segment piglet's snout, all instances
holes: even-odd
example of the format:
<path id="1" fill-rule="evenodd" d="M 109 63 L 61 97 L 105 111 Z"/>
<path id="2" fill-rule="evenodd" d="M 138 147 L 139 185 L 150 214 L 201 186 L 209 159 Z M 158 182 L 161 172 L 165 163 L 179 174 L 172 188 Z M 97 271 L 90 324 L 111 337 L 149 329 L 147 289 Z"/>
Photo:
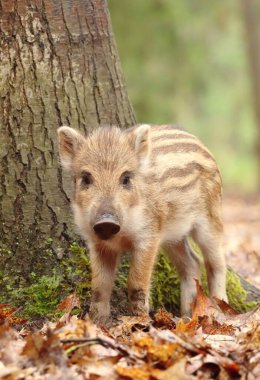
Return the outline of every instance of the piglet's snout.
<path id="1" fill-rule="evenodd" d="M 95 224 L 94 223 L 93 229 L 97 236 L 102 240 L 107 240 L 114 236 L 115 235 L 120 231 L 120 225 L 118 220 L 114 215 L 110 214 L 103 214 L 103 215 L 99 217 Z"/>

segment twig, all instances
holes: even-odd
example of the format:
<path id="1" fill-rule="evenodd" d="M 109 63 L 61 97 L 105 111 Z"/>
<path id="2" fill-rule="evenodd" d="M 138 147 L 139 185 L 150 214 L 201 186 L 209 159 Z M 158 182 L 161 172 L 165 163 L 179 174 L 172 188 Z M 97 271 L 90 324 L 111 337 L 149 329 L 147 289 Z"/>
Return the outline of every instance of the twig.
<path id="1" fill-rule="evenodd" d="M 101 345 L 106 348 L 109 348 L 117 350 L 122 354 L 125 356 L 130 356 L 130 355 L 127 349 L 125 349 L 108 341 L 104 339 L 98 338 L 70 338 L 66 339 L 60 339 L 61 343 L 75 343 L 87 345 L 93 345 L 97 344 Z"/>

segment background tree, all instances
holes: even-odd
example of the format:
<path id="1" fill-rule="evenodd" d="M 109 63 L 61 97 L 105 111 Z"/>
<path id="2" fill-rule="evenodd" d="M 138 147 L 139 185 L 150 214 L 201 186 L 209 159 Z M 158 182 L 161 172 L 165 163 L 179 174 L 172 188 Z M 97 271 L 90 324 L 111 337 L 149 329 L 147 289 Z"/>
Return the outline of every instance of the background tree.
<path id="1" fill-rule="evenodd" d="M 68 0 L 0 0 L 0 175 L 0 228 L 1 252 L 0 263 L 1 267 L 13 269 L 24 278 L 36 268 L 41 272 L 49 271 L 49 265 L 54 265 L 57 257 L 45 254 L 50 248 L 63 249 L 74 236 L 69 206 L 69 187 L 59 165 L 56 153 L 56 128 L 64 124 L 70 125 L 85 132 L 94 128 L 100 124 L 114 124 L 124 127 L 134 124 L 135 118 L 127 94 L 113 35 L 106 0 L 89 1 L 77 0 L 72 2 Z"/>
<path id="2" fill-rule="evenodd" d="M 128 86 L 128 92 L 139 122 L 168 123 L 178 123 L 200 137 L 213 152 L 220 166 L 225 186 L 225 189 L 251 193 L 257 190 L 257 159 L 255 155 L 256 127 L 253 113 L 247 57 L 244 41 L 244 21 L 239 1 L 230 0 L 210 2 L 206 0 L 181 1 L 157 0 L 120 0 L 109 0 L 109 4 L 114 32 L 116 37 L 120 56 Z M 255 15 L 260 25 L 260 14 L 259 9 Z M 255 8 L 259 2 L 253 0 Z"/>
<path id="3" fill-rule="evenodd" d="M 256 126 L 255 151 L 258 163 L 258 190 L 260 190 L 260 8 L 259 4 L 255 1 L 249 0 L 241 0 L 242 8 L 242 13 L 244 18 L 245 26 L 245 30 L 247 45 L 248 56 L 251 78 L 253 103 Z"/>

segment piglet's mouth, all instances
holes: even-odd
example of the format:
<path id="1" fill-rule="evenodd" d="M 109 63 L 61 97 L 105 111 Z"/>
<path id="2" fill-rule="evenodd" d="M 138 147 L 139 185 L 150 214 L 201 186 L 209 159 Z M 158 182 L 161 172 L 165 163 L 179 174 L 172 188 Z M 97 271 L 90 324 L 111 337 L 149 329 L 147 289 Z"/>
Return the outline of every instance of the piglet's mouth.
<path id="1" fill-rule="evenodd" d="M 93 227 L 93 229 L 96 235 L 102 240 L 108 240 L 114 237 L 120 230 L 120 225 L 118 220 L 115 216 L 111 214 L 106 213 L 99 216 L 97 220 Z"/>

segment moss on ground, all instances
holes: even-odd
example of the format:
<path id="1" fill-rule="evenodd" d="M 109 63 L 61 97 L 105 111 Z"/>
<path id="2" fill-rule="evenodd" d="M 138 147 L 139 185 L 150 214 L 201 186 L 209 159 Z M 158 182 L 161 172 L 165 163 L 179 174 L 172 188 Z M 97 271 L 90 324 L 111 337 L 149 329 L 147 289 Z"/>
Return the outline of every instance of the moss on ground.
<path id="1" fill-rule="evenodd" d="M 19 275 L 15 273 L 15 267 L 11 272 L 10 268 L 0 271 L 0 303 L 7 303 L 21 308 L 21 315 L 27 318 L 36 318 L 44 316 L 51 316 L 54 314 L 58 304 L 67 295 L 76 291 L 82 303 L 84 299 L 90 295 L 91 282 L 90 265 L 88 256 L 84 247 L 81 247 L 76 244 L 72 244 L 67 252 L 54 268 L 50 268 L 48 275 L 39 276 L 36 271 L 30 273 L 29 278 L 26 282 Z M 53 252 L 48 252 L 48 254 L 56 254 Z"/>
<path id="2" fill-rule="evenodd" d="M 151 294 L 153 307 L 156 309 L 163 305 L 166 309 L 175 313 L 179 311 L 180 285 L 176 271 L 165 255 L 161 254 L 153 276 L 153 286 Z M 247 300 L 247 293 L 243 288 L 241 284 L 240 279 L 234 272 L 228 270 L 227 275 L 227 292 L 230 305 L 240 312 L 245 312 L 254 308 L 258 303 L 253 301 L 249 302 Z M 202 278 L 202 284 L 204 289 L 208 294 L 206 273 L 203 269 Z"/>
<path id="3" fill-rule="evenodd" d="M 254 301 L 247 302 L 247 291 L 242 287 L 240 279 L 238 275 L 232 271 L 228 269 L 227 276 L 227 290 L 229 302 L 232 307 L 241 312 L 245 312 L 250 310 L 257 306 L 258 302 Z"/>
<path id="4" fill-rule="evenodd" d="M 22 315 L 28 318 L 32 318 L 46 316 L 53 316 L 60 301 L 67 295 L 75 291 L 79 297 L 82 305 L 90 299 L 91 281 L 90 263 L 85 248 L 81 247 L 76 244 L 72 244 L 66 255 L 61 259 L 57 267 L 50 269 L 50 274 L 38 277 L 37 273 L 33 272 L 30 275 L 30 283 L 24 283 L 23 279 L 18 276 L 3 270 L 0 273 L 0 303 L 8 303 L 18 307 L 22 307 Z M 175 314 L 179 312 L 180 284 L 176 271 L 165 255 L 161 253 L 154 270 L 153 277 L 151 295 L 151 304 L 153 309 L 157 309 L 162 306 Z M 247 293 L 240 284 L 240 278 L 234 273 L 228 270 L 227 279 L 227 283 L 228 295 L 231 306 L 242 312 L 247 311 L 255 307 L 256 302 L 246 302 Z M 122 261 L 115 283 L 114 300 L 114 310 L 119 309 L 122 313 L 127 311 L 127 300 L 126 291 L 121 291 L 126 288 L 129 261 L 127 257 Z M 206 290 L 206 276 L 204 270 L 202 282 Z"/>

